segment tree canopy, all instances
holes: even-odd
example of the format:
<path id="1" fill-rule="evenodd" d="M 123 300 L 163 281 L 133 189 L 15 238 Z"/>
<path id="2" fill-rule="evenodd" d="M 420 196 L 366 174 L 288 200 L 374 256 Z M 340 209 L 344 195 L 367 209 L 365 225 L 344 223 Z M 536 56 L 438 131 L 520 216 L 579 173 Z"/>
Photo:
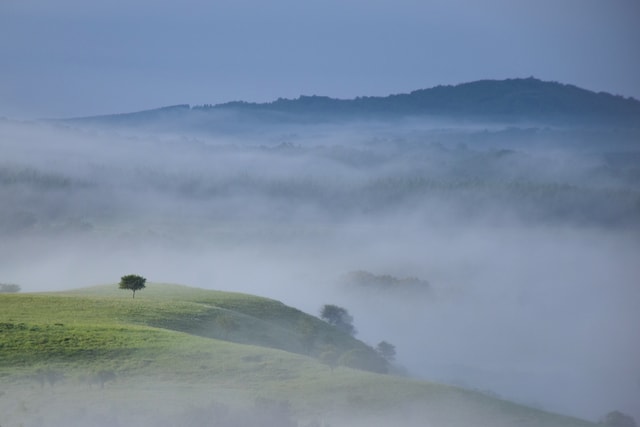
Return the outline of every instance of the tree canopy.
<path id="1" fill-rule="evenodd" d="M 346 309 L 335 305 L 328 304 L 323 306 L 320 314 L 321 318 L 338 329 L 351 335 L 355 335 L 357 331 L 353 325 L 353 318 Z"/>
<path id="2" fill-rule="evenodd" d="M 122 289 L 131 290 L 133 293 L 133 298 L 135 298 L 135 292 L 145 288 L 146 278 L 133 274 L 121 276 L 121 280 L 119 284 L 119 288 Z"/>
<path id="3" fill-rule="evenodd" d="M 388 362 L 394 362 L 396 354 L 395 346 L 385 341 L 381 341 L 376 348 L 377 353 Z"/>

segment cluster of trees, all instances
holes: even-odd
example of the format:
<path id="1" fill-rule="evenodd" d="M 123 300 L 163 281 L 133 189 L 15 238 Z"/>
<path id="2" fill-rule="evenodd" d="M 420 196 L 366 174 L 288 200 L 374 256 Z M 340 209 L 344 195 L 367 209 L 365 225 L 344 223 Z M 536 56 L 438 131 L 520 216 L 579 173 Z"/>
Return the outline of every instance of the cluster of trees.
<path id="1" fill-rule="evenodd" d="M 19 285 L 16 284 L 0 283 L 0 293 L 15 293 L 20 292 L 21 289 Z"/>
<path id="2" fill-rule="evenodd" d="M 378 372 L 388 372 L 388 365 L 394 361 L 396 353 L 395 346 L 385 341 L 381 341 L 375 348 L 367 347 L 356 349 L 352 349 L 340 354 L 337 347 L 331 344 L 325 345 L 319 355 L 319 359 L 328 365 L 333 369 L 339 365 L 359 369 L 363 369 Z M 349 313 L 347 309 L 332 304 L 328 304 L 323 306 L 320 312 L 320 317 L 328 323 L 339 330 L 352 336 L 356 335 L 356 330 L 353 324 L 353 318 Z"/>
<path id="3" fill-rule="evenodd" d="M 386 353 L 389 359 L 385 358 L 378 348 L 372 349 L 354 348 L 341 353 L 335 345 L 330 344 L 324 345 L 318 356 L 319 360 L 328 366 L 333 370 L 338 366 L 342 366 L 357 369 L 380 373 L 388 373 L 389 369 L 389 364 L 395 359 L 395 346 L 382 341 L 390 347 L 385 347 Z"/>
<path id="4" fill-rule="evenodd" d="M 354 348 L 341 352 L 338 346 L 330 340 L 320 347 L 317 357 L 333 369 L 338 365 L 378 372 L 388 372 L 388 367 L 395 359 L 396 351 L 394 345 L 382 340 L 375 348 L 370 347 L 363 343 L 361 348 Z M 357 332 L 353 324 L 353 318 L 345 308 L 331 304 L 325 304 L 320 311 L 320 317 L 330 325 L 342 332 L 353 337 Z M 307 354 L 311 354 L 318 338 L 318 330 L 311 320 L 303 318 L 297 326 L 297 330 L 301 337 L 302 346 Z M 132 291 L 132 297 L 135 298 L 135 292 L 146 288 L 146 278 L 135 274 L 130 274 L 121 277 L 118 288 Z M 230 315 L 220 314 L 215 319 L 215 324 L 224 334 L 225 340 L 229 335 L 240 327 Z M 100 381 L 101 386 L 105 385 L 104 381 Z M 110 379 L 106 377 L 105 381 Z"/>
<path id="5" fill-rule="evenodd" d="M 511 147 L 524 136 L 518 133 L 480 132 L 436 136 L 442 144 L 435 143 L 433 136 L 405 136 L 362 145 L 342 146 L 292 147 L 285 144 L 278 149 L 244 145 L 232 148 L 191 145 L 180 146 L 193 155 L 218 162 L 215 174 L 197 164 L 187 170 L 158 167 L 143 167 L 134 160 L 124 165 L 103 164 L 95 174 L 47 172 L 40 166 L 0 166 L 0 197 L 7 202 L 0 206 L 0 233 L 56 231 L 61 227 L 82 233 L 123 212 L 138 213 L 139 203 L 118 204 L 120 188 L 135 188 L 169 203 L 176 197 L 194 204 L 184 212 L 199 212 L 214 203 L 216 218 L 238 215 L 237 209 L 223 209 L 238 196 L 250 198 L 266 208 L 259 212 L 281 217 L 283 204 L 299 204 L 312 208 L 321 214 L 347 216 L 352 214 L 398 212 L 420 209 L 427 214 L 436 214 L 438 207 L 479 218 L 496 210 L 533 220 L 562 221 L 578 219 L 583 222 L 608 224 L 637 223 L 640 216 L 638 185 L 640 178 L 637 154 L 595 153 L 587 165 L 578 161 L 570 168 L 524 151 L 486 149 L 485 143 L 504 143 L 504 147 Z M 249 155 L 258 166 L 277 165 L 293 173 L 281 174 L 263 174 L 247 173 L 239 160 Z M 530 142 L 568 138 L 570 143 L 581 136 L 577 134 L 544 133 Z M 624 137 L 611 133 L 584 135 L 597 141 Z M 299 162 L 303 160 L 314 165 L 306 174 L 296 173 Z M 333 170 L 345 173 L 339 185 L 335 185 Z M 469 145 L 469 149 L 452 148 L 458 143 Z M 635 134 L 623 138 L 633 139 Z"/>
<path id="6" fill-rule="evenodd" d="M 607 427 L 637 427 L 637 423 L 633 417 L 616 410 L 608 413 L 599 423 Z"/>
<path id="7" fill-rule="evenodd" d="M 29 167 L 20 168 L 0 166 L 0 186 L 17 185 L 26 185 L 36 189 L 45 190 L 59 189 L 63 188 L 66 189 L 71 187 L 73 183 L 69 177 L 59 174 L 43 172 Z"/>
<path id="8" fill-rule="evenodd" d="M 430 290 L 430 285 L 428 281 L 413 277 L 398 278 L 388 274 L 378 275 L 362 270 L 347 273 L 344 278 L 344 283 L 348 286 L 361 288 L 367 291 L 376 290 L 382 291 L 399 292 L 422 292 Z"/>

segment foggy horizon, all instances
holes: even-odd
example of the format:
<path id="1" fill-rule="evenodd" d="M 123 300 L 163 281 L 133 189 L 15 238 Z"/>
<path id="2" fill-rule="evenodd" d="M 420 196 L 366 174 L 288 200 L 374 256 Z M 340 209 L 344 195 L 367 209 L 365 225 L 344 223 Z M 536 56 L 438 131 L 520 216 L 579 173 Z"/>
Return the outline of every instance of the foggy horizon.
<path id="1" fill-rule="evenodd" d="M 421 2 L 412 1 L 341 2 L 333 1 L 302 6 L 290 0 L 280 0 L 267 6 L 253 0 L 211 3 L 195 0 L 155 7 L 147 2 L 94 4 L 65 0 L 53 6 L 42 0 L 25 2 L 7 1 L 0 3 L 0 49 L 5 61 L 0 73 L 0 118 L 64 118 L 138 111 L 179 104 L 217 104 L 236 100 L 263 102 L 306 95 L 319 95 L 345 99 L 361 96 L 383 96 L 442 85 L 452 85 L 484 79 L 525 78 L 531 76 L 547 81 L 558 81 L 591 90 L 640 99 L 640 61 L 634 47 L 640 35 L 637 23 L 640 13 L 640 5 L 634 0 L 570 0 L 559 3 L 550 1 L 517 4 L 503 0 L 491 0 L 480 5 L 468 0 Z"/>
<path id="2" fill-rule="evenodd" d="M 18 284 L 23 293 L 58 291 L 115 283 L 126 273 L 146 276 L 150 293 L 154 283 L 172 283 L 207 289 L 242 292 L 272 298 L 317 317 L 323 304 L 343 305 L 353 317 L 358 339 L 371 346 L 385 339 L 397 347 L 393 374 L 460 387 L 547 411 L 596 422 L 615 409 L 640 419 L 640 310 L 640 130 L 633 111 L 618 122 L 597 119 L 626 114 L 625 98 L 640 100 L 640 2 L 633 0 L 544 0 L 536 3 L 402 0 L 299 2 L 218 1 L 86 3 L 78 0 L 0 1 L 0 284 Z M 254 116 L 233 110 L 190 109 L 188 114 L 130 115 L 124 120 L 63 120 L 146 111 L 174 105 L 217 105 L 232 101 L 263 102 L 317 95 L 340 99 L 406 94 L 416 90 L 487 80 L 531 78 L 624 97 L 570 119 L 542 102 L 540 92 L 527 99 L 512 91 L 500 105 L 505 115 L 364 114 L 324 121 L 322 113 L 301 118 L 287 111 Z M 398 425 L 401 418 L 422 426 L 420 409 L 407 402 L 408 414 L 391 414 L 382 424 Z M 72 410 L 71 402 L 56 402 L 52 392 L 51 407 Z M 566 97 L 564 105 L 583 104 L 585 97 Z M 352 425 L 368 423 L 354 411 Z M 511 111 L 528 111 L 531 115 L 508 116 Z"/>
<path id="3" fill-rule="evenodd" d="M 155 129 L 4 121 L 0 125 L 4 156 L 0 164 L 0 197 L 5 201 L 0 216 L 5 245 L 0 251 L 2 281 L 20 284 L 25 292 L 61 290 L 114 282 L 124 273 L 138 272 L 151 281 L 249 293 L 274 298 L 315 316 L 323 303 L 345 305 L 354 316 L 359 338 L 371 344 L 386 339 L 398 347 L 397 361 L 411 376 L 485 390 L 516 402 L 593 420 L 616 408 L 633 415 L 640 349 L 632 327 L 640 321 L 636 312 L 639 240 L 637 152 L 634 143 L 615 131 L 521 130 L 506 126 L 489 130 L 481 125 L 443 131 L 435 122 L 426 126 L 418 121 L 335 125 L 259 125 L 248 133 L 168 133 Z M 419 296 L 370 293 L 342 287 L 342 278 L 353 270 L 401 278 L 414 277 L 429 283 L 429 293 Z"/>

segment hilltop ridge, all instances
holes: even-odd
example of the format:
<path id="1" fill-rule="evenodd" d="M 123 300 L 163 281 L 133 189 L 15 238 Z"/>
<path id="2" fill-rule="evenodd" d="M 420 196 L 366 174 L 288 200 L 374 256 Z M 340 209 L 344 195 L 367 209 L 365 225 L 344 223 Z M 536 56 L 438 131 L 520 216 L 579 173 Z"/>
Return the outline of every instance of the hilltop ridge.
<path id="1" fill-rule="evenodd" d="M 0 422 L 4 425 L 62 425 L 71 421 L 96 425 L 94 420 L 108 410 L 108 425 L 129 424 L 143 416 L 144 424 L 177 418 L 176 425 L 202 425 L 202 413 L 214 418 L 229 413 L 229 407 L 247 407 L 254 398 L 260 413 L 276 411 L 280 419 L 288 421 L 292 417 L 318 423 L 318 418 L 330 421 L 335 426 L 368 424 L 372 420 L 385 425 L 395 425 L 394 418 L 403 419 L 404 425 L 422 425 L 426 421 L 436 425 L 467 425 L 471 422 L 495 426 L 589 427 L 592 423 L 523 406 L 482 393 L 445 385 L 368 372 L 333 363 L 323 356 L 316 359 L 272 344 L 294 340 L 301 320 L 309 322 L 338 351 L 360 357 L 364 351 L 356 341 L 315 318 L 277 301 L 251 295 L 169 285 L 152 284 L 135 299 L 111 285 L 61 292 L 0 295 L 0 376 L 2 388 L 0 403 Z M 226 329 L 219 315 L 227 316 L 236 327 Z M 165 394 L 173 397 L 158 405 Z"/>
<path id="2" fill-rule="evenodd" d="M 384 96 L 364 96 L 351 99 L 340 99 L 317 95 L 303 95 L 295 99 L 280 98 L 272 102 L 260 103 L 241 101 L 193 106 L 183 104 L 138 112 L 70 119 L 74 121 L 98 123 L 128 124 L 161 121 L 170 118 L 185 120 L 189 118 L 192 125 L 205 118 L 196 116 L 195 113 L 230 112 L 249 118 L 263 120 L 316 122 L 361 119 L 391 119 L 404 117 L 429 116 L 438 118 L 471 119 L 490 121 L 529 121 L 550 124 L 568 123 L 574 125 L 608 125 L 637 127 L 640 123 L 640 101 L 603 92 L 593 92 L 573 85 L 544 81 L 532 77 L 501 80 L 482 80 L 466 83 L 421 89 L 407 93 Z"/>

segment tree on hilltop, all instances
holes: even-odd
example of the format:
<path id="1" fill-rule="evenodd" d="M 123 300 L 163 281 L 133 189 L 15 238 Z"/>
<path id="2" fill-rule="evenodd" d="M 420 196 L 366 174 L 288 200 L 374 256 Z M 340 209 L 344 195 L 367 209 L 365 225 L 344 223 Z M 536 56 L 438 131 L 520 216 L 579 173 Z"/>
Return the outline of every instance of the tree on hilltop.
<path id="1" fill-rule="evenodd" d="M 119 285 L 120 289 L 132 290 L 133 294 L 133 298 L 135 298 L 135 292 L 145 288 L 146 278 L 141 276 L 137 275 L 130 274 L 132 275 L 126 275 L 121 278 Z"/>

